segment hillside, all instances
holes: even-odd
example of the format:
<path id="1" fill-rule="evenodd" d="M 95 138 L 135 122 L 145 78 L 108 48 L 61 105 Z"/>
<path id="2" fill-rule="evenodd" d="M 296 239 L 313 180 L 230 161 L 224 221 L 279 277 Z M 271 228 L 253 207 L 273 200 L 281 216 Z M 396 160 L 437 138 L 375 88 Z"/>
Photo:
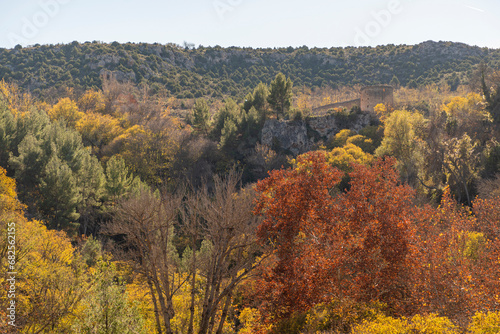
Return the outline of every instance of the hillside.
<path id="1" fill-rule="evenodd" d="M 459 43 L 429 41 L 416 45 L 392 45 L 357 48 L 282 48 L 269 49 L 206 47 L 191 48 L 174 45 L 118 43 L 105 44 L 98 42 L 75 43 L 62 45 L 39 45 L 23 48 L 19 46 L 13 49 L 0 49 L 0 79 L 16 83 L 36 95 L 43 95 L 43 91 L 72 87 L 82 91 L 91 87 L 101 87 L 101 74 L 112 71 L 117 79 L 137 83 L 146 82 L 156 91 L 166 89 L 169 94 L 179 98 L 190 98 L 204 96 L 218 97 L 228 95 L 241 97 L 260 82 L 270 82 L 277 72 L 282 72 L 293 80 L 295 86 L 317 87 L 326 86 L 330 87 L 389 83 L 395 76 L 403 86 L 413 86 L 445 81 L 453 88 L 460 84 L 467 84 L 475 66 L 482 61 L 495 68 L 500 62 L 500 50 L 475 47 Z"/>

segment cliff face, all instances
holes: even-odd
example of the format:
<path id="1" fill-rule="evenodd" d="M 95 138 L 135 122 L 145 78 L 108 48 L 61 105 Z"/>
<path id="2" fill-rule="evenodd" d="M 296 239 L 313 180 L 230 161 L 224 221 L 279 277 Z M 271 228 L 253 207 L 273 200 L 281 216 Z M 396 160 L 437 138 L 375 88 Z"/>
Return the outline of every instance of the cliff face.
<path id="1" fill-rule="evenodd" d="M 333 138 L 339 132 L 343 129 L 350 129 L 357 132 L 363 128 L 377 122 L 376 118 L 372 113 L 361 112 L 349 113 L 345 112 L 316 117 L 312 117 L 297 121 L 289 121 L 270 119 L 266 121 L 261 133 L 261 143 L 270 147 L 276 150 L 288 151 L 294 155 L 300 154 L 310 150 L 321 141 L 326 142 Z"/>
<path id="2" fill-rule="evenodd" d="M 261 143 L 275 149 L 279 149 L 292 152 L 295 155 L 305 152 L 311 149 L 313 143 L 307 135 L 307 130 L 306 121 L 284 121 L 273 119 L 271 119 L 266 121 L 261 133 Z"/>

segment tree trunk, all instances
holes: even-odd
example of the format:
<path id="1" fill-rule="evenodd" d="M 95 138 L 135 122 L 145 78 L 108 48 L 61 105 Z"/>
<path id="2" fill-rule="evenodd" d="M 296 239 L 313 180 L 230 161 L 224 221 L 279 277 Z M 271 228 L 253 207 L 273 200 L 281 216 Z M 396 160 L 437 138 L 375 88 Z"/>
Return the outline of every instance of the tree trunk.
<path id="1" fill-rule="evenodd" d="M 231 302 L 231 297 L 229 294 L 226 298 L 226 299 L 223 311 L 221 317 L 220 321 L 216 334 L 222 334 L 223 329 L 225 321 Z"/>
<path id="2" fill-rule="evenodd" d="M 159 316 L 159 312 L 160 312 L 158 308 L 156 297 L 153 285 L 149 276 L 148 275 L 147 282 L 150 289 L 154 307 L 154 310 L 156 323 L 158 334 L 162 334 L 162 330 Z"/>
<path id="3" fill-rule="evenodd" d="M 190 312 L 190 316 L 187 334 L 193 334 L 194 332 L 194 325 L 193 327 L 194 322 L 195 300 L 195 296 L 196 274 L 196 238 L 197 238 L 196 234 L 194 234 L 192 240 L 192 249 L 193 251 L 191 267 L 192 276 L 191 283 L 191 298 L 189 310 Z"/>

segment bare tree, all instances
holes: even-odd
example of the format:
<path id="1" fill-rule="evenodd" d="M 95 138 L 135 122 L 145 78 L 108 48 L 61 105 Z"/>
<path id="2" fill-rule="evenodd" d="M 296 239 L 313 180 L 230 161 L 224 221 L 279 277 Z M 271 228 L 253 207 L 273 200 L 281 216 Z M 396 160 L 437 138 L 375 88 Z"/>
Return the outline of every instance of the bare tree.
<path id="1" fill-rule="evenodd" d="M 256 235 L 255 230 L 259 222 L 259 218 L 253 215 L 253 206 L 254 190 L 250 188 L 239 190 L 239 183 L 240 175 L 233 171 L 224 179 L 216 176 L 214 180 L 214 190 L 211 194 L 206 186 L 188 200 L 193 214 L 201 219 L 197 222 L 198 228 L 194 229 L 199 237 L 211 244 L 211 251 L 204 261 L 196 264 L 205 280 L 202 311 L 198 334 L 213 333 L 216 321 L 218 321 L 216 333 L 222 333 L 223 328 L 232 300 L 233 293 L 238 284 L 248 277 L 258 263 L 259 247 L 256 242 Z"/>
<path id="2" fill-rule="evenodd" d="M 150 192 L 143 192 L 137 197 L 126 200 L 119 205 L 112 223 L 106 229 L 108 234 L 124 237 L 120 246 L 123 256 L 131 261 L 135 266 L 136 271 L 145 276 L 148 284 L 154 305 L 157 329 L 159 334 L 163 333 L 162 327 L 166 334 L 173 334 L 170 321 L 175 315 L 173 304 L 173 296 L 186 281 L 181 276 L 177 252 L 173 244 L 174 228 L 174 222 L 178 217 L 180 207 L 182 203 L 182 194 L 173 195 L 161 198 Z"/>

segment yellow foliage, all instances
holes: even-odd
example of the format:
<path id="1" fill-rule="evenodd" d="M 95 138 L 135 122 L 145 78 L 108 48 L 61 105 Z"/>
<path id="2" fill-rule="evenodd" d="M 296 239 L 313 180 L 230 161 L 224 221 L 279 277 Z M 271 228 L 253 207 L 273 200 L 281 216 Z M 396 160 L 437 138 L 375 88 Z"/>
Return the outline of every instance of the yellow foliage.
<path id="1" fill-rule="evenodd" d="M 374 108 L 374 111 L 380 119 L 381 122 L 384 122 L 389 113 L 387 108 L 385 104 L 379 103 L 381 104 L 377 104 Z"/>
<path id="2" fill-rule="evenodd" d="M 472 334 L 500 333 L 500 311 L 495 312 L 478 312 L 474 315 L 470 324 L 468 328 L 468 332 Z"/>
<path id="3" fill-rule="evenodd" d="M 344 129 L 340 131 L 335 135 L 333 140 L 332 143 L 335 147 L 341 147 L 345 145 L 346 144 L 349 137 L 356 135 L 356 132 L 352 130 L 348 129 Z"/>
<path id="4" fill-rule="evenodd" d="M 89 142 L 92 146 L 99 147 L 107 144 L 124 133 L 124 129 L 120 126 L 120 122 L 112 116 L 89 112 L 77 121 L 76 125 L 76 129 L 82 136 L 84 142 Z"/>
<path id="5" fill-rule="evenodd" d="M 0 214 L 7 212 L 13 212 L 21 210 L 24 206 L 17 200 L 16 185 L 15 180 L 6 176 L 6 170 L 0 167 Z"/>
<path id="6" fill-rule="evenodd" d="M 364 152 L 361 148 L 351 143 L 348 143 L 342 147 L 338 147 L 327 153 L 327 161 L 332 165 L 336 167 L 345 172 L 350 171 L 350 165 L 353 163 L 368 165 L 373 159 L 372 155 Z"/>
<path id="7" fill-rule="evenodd" d="M 404 317 L 400 318 L 394 318 L 382 315 L 378 315 L 374 321 L 365 321 L 361 324 L 354 326 L 352 332 L 358 334 L 439 334 L 451 334 L 460 333 L 459 328 L 455 325 L 447 317 L 440 317 L 434 314 L 424 315 L 416 315 L 409 319 Z"/>
<path id="8" fill-rule="evenodd" d="M 240 313 L 238 318 L 243 326 L 238 332 L 240 334 L 266 333 L 270 331 L 271 326 L 266 326 L 261 322 L 262 317 L 258 309 L 252 308 L 244 308 Z"/>
<path id="9" fill-rule="evenodd" d="M 76 124 L 84 115 L 84 113 L 80 112 L 77 105 L 74 101 L 69 98 L 61 98 L 52 108 L 48 110 L 48 114 L 51 120 L 64 120 L 67 125 L 74 128 Z"/>
<path id="10" fill-rule="evenodd" d="M 48 230 L 42 222 L 35 220 L 30 221 L 23 217 L 18 210 L 23 206 L 16 201 L 15 182 L 5 175 L 5 170 L 0 168 L 0 196 L 2 201 L 2 209 L 0 213 L 0 230 L 2 231 L 0 239 L 0 285 L 5 286 L 8 278 L 12 278 L 7 272 L 15 272 L 16 324 L 22 327 L 25 333 L 37 332 L 48 326 L 54 326 L 53 333 L 67 332 L 72 314 L 81 295 L 85 290 L 85 280 L 78 261 L 75 255 L 75 250 L 64 232 Z M 0 306 L 2 310 L 6 309 L 6 303 L 9 302 L 6 289 L 0 289 Z M 5 328 L 7 317 L 2 317 L 0 321 L 0 331 Z M 14 263 L 6 255 L 8 250 L 16 254 Z M 10 205 L 3 205 L 7 201 Z"/>
<path id="11" fill-rule="evenodd" d="M 303 93 L 299 93 L 296 99 L 297 108 L 300 110 L 304 110 L 312 108 L 311 107 L 311 105 L 309 101 L 309 96 Z"/>
<path id="12" fill-rule="evenodd" d="M 483 99 L 480 94 L 474 93 L 469 93 L 466 97 L 460 96 L 455 97 L 451 98 L 450 102 L 442 105 L 442 110 L 454 116 L 457 116 L 464 111 L 468 112 L 469 111 L 480 109 L 483 107 Z"/>
<path id="13" fill-rule="evenodd" d="M 21 93 L 21 91 L 17 85 L 6 83 L 3 79 L 0 83 L 0 99 L 4 99 L 7 103 L 8 108 L 12 112 L 14 116 L 23 116 L 27 112 L 28 112 L 33 104 L 33 101 L 30 95 L 25 93 Z"/>
<path id="14" fill-rule="evenodd" d="M 77 100 L 78 108 L 84 112 L 96 112 L 100 113 L 104 112 L 105 108 L 105 99 L 104 95 L 101 91 L 92 89 L 87 91 Z"/>

